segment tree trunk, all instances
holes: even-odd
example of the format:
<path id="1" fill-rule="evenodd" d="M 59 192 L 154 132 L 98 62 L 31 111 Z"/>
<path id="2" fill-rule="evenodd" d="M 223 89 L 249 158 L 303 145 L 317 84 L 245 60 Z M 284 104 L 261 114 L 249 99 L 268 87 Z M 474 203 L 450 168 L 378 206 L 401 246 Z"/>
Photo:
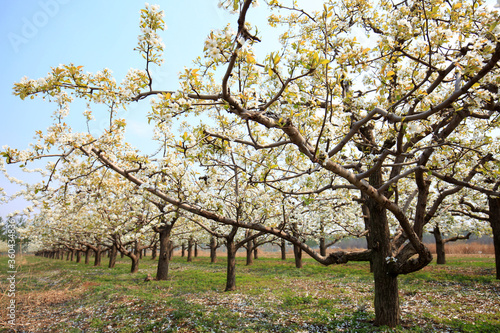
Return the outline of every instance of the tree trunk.
<path id="1" fill-rule="evenodd" d="M 369 228 L 371 235 L 371 239 L 373 246 L 373 254 L 372 258 L 374 279 L 375 301 L 374 299 L 375 317 L 375 326 L 385 326 L 394 327 L 400 324 L 400 311 L 399 306 L 398 283 L 397 275 L 390 274 L 388 268 L 388 261 L 392 257 L 389 226 L 387 216 L 387 211 L 371 198 L 368 198 L 366 203 L 370 212 Z M 382 183 L 382 175 L 381 170 L 376 170 L 370 177 L 370 184 L 376 188 Z"/>
<path id="2" fill-rule="evenodd" d="M 210 253 L 211 263 L 216 263 L 217 261 L 217 242 L 215 237 L 213 235 L 210 239 Z"/>
<path id="3" fill-rule="evenodd" d="M 302 249 L 299 247 L 295 245 L 293 245 L 294 254 L 295 260 L 295 264 L 296 268 L 301 268 L 303 267 L 302 254 Z"/>
<path id="4" fill-rule="evenodd" d="M 198 256 L 198 245 L 196 241 L 194 244 L 194 257 L 197 258 Z"/>
<path id="5" fill-rule="evenodd" d="M 140 260 L 141 259 L 143 258 L 143 251 L 141 248 L 140 250 L 136 250 L 136 254 L 138 254 Z M 136 244 L 137 248 L 141 246 L 141 243 L 137 241 Z"/>
<path id="6" fill-rule="evenodd" d="M 286 260 L 286 241 L 283 239 L 281 239 L 280 247 L 281 253 L 281 260 Z"/>
<path id="7" fill-rule="evenodd" d="M 442 235 L 438 226 L 436 225 L 433 231 L 434 239 L 435 237 L 436 250 L 437 258 L 436 263 L 439 264 L 445 264 L 446 262 L 445 249 L 445 244 L 442 238 Z"/>
<path id="8" fill-rule="evenodd" d="M 132 262 L 131 265 L 131 273 L 137 273 L 139 268 L 140 254 L 140 253 L 135 254 L 131 253 L 130 256 L 129 256 Z M 143 250 L 139 251 L 140 252 Z"/>
<path id="9" fill-rule="evenodd" d="M 254 259 L 257 260 L 258 258 L 258 248 L 256 239 L 254 239 L 253 242 L 253 249 Z"/>
<path id="10" fill-rule="evenodd" d="M 185 252 L 186 248 L 184 242 L 181 246 L 181 257 L 185 257 Z"/>
<path id="11" fill-rule="evenodd" d="M 94 266 L 101 266 L 101 258 L 102 250 L 100 246 L 99 245 L 96 249 L 95 251 L 94 249 L 95 255 Z"/>
<path id="12" fill-rule="evenodd" d="M 169 247 L 168 245 L 169 251 L 169 260 L 172 260 L 174 251 L 174 245 L 172 241 L 169 241 Z"/>
<path id="13" fill-rule="evenodd" d="M 488 197 L 489 205 L 489 220 L 492 230 L 495 255 L 496 273 L 496 279 L 500 280 L 500 198 L 492 197 Z"/>
<path id="14" fill-rule="evenodd" d="M 85 252 L 85 264 L 89 264 L 90 256 L 90 254 L 91 248 L 89 247 L 88 246 Z"/>
<path id="15" fill-rule="evenodd" d="M 77 250 L 76 253 L 76 263 L 80 263 L 81 261 L 81 252 L 83 251 Z"/>
<path id="16" fill-rule="evenodd" d="M 371 249 L 373 248 L 372 239 L 370 236 L 370 212 L 366 204 L 367 203 L 363 203 L 361 209 L 362 207 L 363 218 L 366 232 L 367 231 L 368 231 L 365 237 L 365 238 L 367 242 L 367 249 Z M 371 259 L 370 262 L 370 272 L 373 273 L 373 263 Z M 364 194 L 362 194 L 362 197 L 365 201 L 369 198 Z"/>
<path id="17" fill-rule="evenodd" d="M 111 248 L 109 251 L 109 261 L 108 268 L 114 268 L 116 263 L 117 256 L 117 252 L 118 252 L 116 243 L 113 243 Z"/>
<path id="18" fill-rule="evenodd" d="M 319 241 L 320 255 L 325 256 L 326 256 L 326 245 L 325 238 L 322 236 Z"/>
<path id="19" fill-rule="evenodd" d="M 193 241 L 194 240 L 190 239 L 188 241 L 188 246 L 187 253 L 188 251 L 187 258 L 187 262 L 192 262 L 193 243 Z"/>
<path id="20" fill-rule="evenodd" d="M 162 226 L 159 230 L 159 242 L 160 252 L 158 262 L 156 278 L 158 280 L 167 280 L 168 278 L 170 257 L 170 233 L 172 228 L 169 226 Z"/>
<path id="21" fill-rule="evenodd" d="M 232 291 L 236 290 L 236 248 L 234 241 L 234 236 L 232 237 L 227 237 L 226 247 L 227 249 L 227 273 L 226 286 L 225 291 Z"/>
<path id="22" fill-rule="evenodd" d="M 253 242 L 252 241 L 248 241 L 246 245 L 246 266 L 249 266 L 253 264 L 253 246 Z"/>
<path id="23" fill-rule="evenodd" d="M 71 249 L 70 260 L 70 261 L 74 261 L 75 249 Z"/>
<path id="24" fill-rule="evenodd" d="M 151 256 L 151 260 L 155 260 L 157 257 L 157 250 L 158 244 L 156 241 L 153 246 Z"/>

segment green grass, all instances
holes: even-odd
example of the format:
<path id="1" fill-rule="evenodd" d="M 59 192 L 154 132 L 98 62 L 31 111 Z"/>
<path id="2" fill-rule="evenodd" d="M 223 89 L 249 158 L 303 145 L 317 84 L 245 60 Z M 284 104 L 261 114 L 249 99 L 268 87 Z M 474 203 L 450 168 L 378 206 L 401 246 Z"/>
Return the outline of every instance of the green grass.
<path id="1" fill-rule="evenodd" d="M 303 269 L 296 269 L 291 259 L 285 262 L 268 258 L 259 259 L 251 266 L 245 266 L 244 258 L 237 258 L 237 291 L 224 293 L 226 265 L 222 257 L 217 264 L 211 264 L 208 258 L 201 257 L 188 264 L 184 258 L 175 258 L 170 265 L 170 280 L 143 282 L 147 274 L 155 275 L 156 263 L 148 257 L 141 261 L 139 273 L 130 275 L 130 260 L 120 259 L 114 269 L 107 269 L 105 259 L 101 267 L 66 261 L 27 256 L 18 259 L 17 288 L 17 329 L 32 332 L 295 332 L 429 332 L 442 331 L 465 332 L 500 332 L 500 282 L 494 279 L 494 260 L 489 258 L 450 258 L 445 266 L 432 264 L 421 271 L 399 278 L 402 326 L 392 329 L 373 326 L 373 282 L 367 263 L 355 263 L 326 267 L 306 259 Z M 0 272 L 7 271 L 7 257 L 0 257 Z M 2 297 L 0 306 L 5 307 L 9 297 Z M 6 276 L 0 275 L 3 290 Z"/>

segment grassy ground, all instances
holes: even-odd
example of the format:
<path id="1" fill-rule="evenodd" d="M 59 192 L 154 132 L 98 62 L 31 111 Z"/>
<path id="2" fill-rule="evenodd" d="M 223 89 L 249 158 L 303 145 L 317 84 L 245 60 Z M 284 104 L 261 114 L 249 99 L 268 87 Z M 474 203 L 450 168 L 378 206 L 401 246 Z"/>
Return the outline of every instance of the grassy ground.
<path id="1" fill-rule="evenodd" d="M 193 263 L 187 263 L 184 258 L 173 258 L 170 281 L 143 281 L 148 273 L 155 274 L 155 263 L 148 258 L 142 259 L 139 274 L 129 274 L 130 264 L 126 259 L 119 260 L 116 268 L 108 270 L 105 259 L 102 268 L 65 261 L 26 256 L 18 258 L 16 328 L 20 332 L 500 332 L 500 282 L 494 279 L 494 263 L 491 257 L 472 257 L 448 258 L 449 264 L 445 266 L 430 265 L 420 272 L 400 277 L 400 297 L 403 325 L 393 330 L 371 326 L 374 315 L 372 303 L 373 295 L 372 278 L 365 263 L 350 263 L 343 265 L 324 267 L 307 260 L 303 269 L 295 269 L 291 259 L 285 262 L 271 258 L 258 259 L 253 266 L 245 267 L 243 258 L 237 258 L 237 291 L 225 293 L 225 258 L 219 258 L 219 263 L 211 265 L 207 257 L 195 258 Z M 0 280 L 3 295 L 0 301 L 0 331 L 8 331 L 6 308 L 10 299 L 7 295 L 7 257 L 0 257 Z"/>

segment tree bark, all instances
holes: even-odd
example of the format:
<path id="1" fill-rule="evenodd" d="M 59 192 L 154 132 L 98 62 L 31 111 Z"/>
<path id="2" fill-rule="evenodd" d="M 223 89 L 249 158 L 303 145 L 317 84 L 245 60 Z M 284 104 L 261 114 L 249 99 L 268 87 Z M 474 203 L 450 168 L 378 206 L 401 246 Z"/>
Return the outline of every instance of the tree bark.
<path id="1" fill-rule="evenodd" d="M 210 253 L 211 263 L 216 263 L 217 261 L 217 241 L 215 237 L 213 235 L 210 239 Z"/>
<path id="2" fill-rule="evenodd" d="M 368 195 L 362 194 L 362 198 L 364 198 L 365 203 L 362 204 L 362 208 L 363 218 L 365 226 L 365 230 L 368 231 L 365 237 L 365 238 L 367 242 L 367 249 L 373 249 L 372 238 L 370 235 L 370 212 L 366 204 L 366 200 L 368 199 Z M 370 272 L 373 273 L 373 261 L 371 260 L 369 261 L 370 267 Z"/>
<path id="3" fill-rule="evenodd" d="M 130 252 L 130 256 L 129 256 L 132 262 L 131 265 L 131 273 L 137 273 L 139 268 L 140 254 L 140 253 L 135 254 L 131 253 Z M 139 251 L 140 252 L 143 250 Z"/>
<path id="4" fill-rule="evenodd" d="M 91 248 L 87 246 L 87 248 L 85 252 L 85 264 L 89 264 L 90 256 L 90 254 Z"/>
<path id="5" fill-rule="evenodd" d="M 320 253 L 322 256 L 326 256 L 326 244 L 324 236 L 321 236 L 319 242 Z"/>
<path id="6" fill-rule="evenodd" d="M 159 232 L 159 242 L 160 252 L 158 262 L 156 278 L 158 280 L 167 280 L 168 278 L 170 257 L 170 235 L 172 227 L 164 225 L 164 226 L 160 227 Z"/>
<path id="7" fill-rule="evenodd" d="M 282 238 L 280 244 L 281 256 L 281 260 L 286 260 L 286 241 L 283 239 Z"/>
<path id="8" fill-rule="evenodd" d="M 181 257 L 185 257 L 185 253 L 186 247 L 184 243 L 181 245 Z"/>
<path id="9" fill-rule="evenodd" d="M 175 249 L 174 247 L 174 243 L 171 241 L 169 241 L 169 260 L 171 261 L 173 257 L 174 249 Z"/>
<path id="10" fill-rule="evenodd" d="M 98 245 L 94 251 L 95 255 L 94 266 L 101 266 L 101 258 L 102 250 L 100 244 L 99 247 Z"/>
<path id="11" fill-rule="evenodd" d="M 246 266 L 249 266 L 253 264 L 253 244 L 252 240 L 251 240 L 246 243 Z M 247 237 L 250 237 L 251 235 L 250 231 L 248 234 L 247 232 Z"/>
<path id="12" fill-rule="evenodd" d="M 225 291 L 232 291 L 236 290 L 236 248 L 234 240 L 234 236 L 226 238 L 227 258 L 227 273 L 226 286 Z"/>
<path id="13" fill-rule="evenodd" d="M 196 242 L 194 242 L 194 257 L 197 258 L 198 256 L 198 243 Z"/>
<path id="14" fill-rule="evenodd" d="M 253 242 L 253 251 L 254 257 L 253 257 L 256 261 L 258 258 L 258 248 L 256 239 L 254 239 Z"/>
<path id="15" fill-rule="evenodd" d="M 137 256 L 139 256 L 139 259 L 142 259 L 143 257 L 143 251 L 141 248 L 140 250 L 141 244 L 139 241 L 136 241 L 136 248 L 137 250 L 135 251 Z"/>
<path id="16" fill-rule="evenodd" d="M 302 249 L 299 247 L 295 245 L 293 245 L 294 254 L 295 262 L 295 267 L 297 268 L 301 268 L 303 267 L 302 254 Z"/>
<path id="17" fill-rule="evenodd" d="M 495 255 L 496 273 L 496 279 L 500 280 L 500 198 L 488 196 L 489 206 L 489 220 L 492 230 Z"/>
<path id="18" fill-rule="evenodd" d="M 445 243 L 443 239 L 442 240 L 442 235 L 438 226 L 436 225 L 433 231 L 434 239 L 435 237 L 436 250 L 437 258 L 436 263 L 442 265 L 444 265 L 446 262 L 445 247 Z"/>
<path id="19" fill-rule="evenodd" d="M 374 281 L 375 298 L 374 302 L 375 314 L 375 325 L 378 326 L 386 325 L 390 327 L 394 327 L 400 324 L 400 314 L 397 275 L 389 273 L 388 262 L 392 257 L 390 237 L 390 233 L 387 216 L 387 211 L 371 198 L 367 198 L 366 203 L 370 213 L 369 224 L 370 235 L 373 246 L 373 253 L 372 257 Z M 382 175 L 381 170 L 376 170 L 370 177 L 370 185 L 377 187 L 382 183 Z"/>
<path id="20" fill-rule="evenodd" d="M 157 257 L 158 244 L 156 241 L 153 246 L 151 256 L 151 260 L 155 260 Z"/>
<path id="21" fill-rule="evenodd" d="M 116 243 L 113 243 L 110 250 L 109 251 L 109 261 L 108 268 L 114 268 L 115 266 L 118 252 Z"/>
<path id="22" fill-rule="evenodd" d="M 81 252 L 82 252 L 81 250 L 77 250 L 76 255 L 76 263 L 80 263 L 81 261 Z"/>

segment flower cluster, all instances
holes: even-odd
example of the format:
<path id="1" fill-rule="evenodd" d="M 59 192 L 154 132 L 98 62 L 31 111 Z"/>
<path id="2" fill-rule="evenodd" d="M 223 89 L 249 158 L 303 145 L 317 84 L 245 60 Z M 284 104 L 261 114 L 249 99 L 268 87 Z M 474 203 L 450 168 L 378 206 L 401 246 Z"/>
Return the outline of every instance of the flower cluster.
<path id="1" fill-rule="evenodd" d="M 234 31 L 229 24 L 225 29 L 221 30 L 211 31 L 211 32 L 205 42 L 204 50 L 207 56 L 213 59 L 217 62 L 229 57 L 232 49 L 233 41 L 235 35 L 235 31 Z"/>
<path id="2" fill-rule="evenodd" d="M 132 98 L 138 95 L 143 89 L 147 87 L 149 81 L 146 71 L 142 70 L 131 68 L 128 72 L 124 80 L 121 85 L 121 94 L 126 98 Z"/>
<path id="3" fill-rule="evenodd" d="M 159 9 L 159 5 L 150 5 L 145 2 L 145 8 L 140 11 L 141 16 L 140 25 L 141 33 L 138 37 L 138 45 L 135 49 L 142 53 L 143 57 L 148 61 L 161 66 L 163 60 L 161 56 L 165 46 L 161 38 L 158 33 L 159 29 L 161 32 L 167 28 L 163 19 L 164 15 L 164 11 Z"/>

